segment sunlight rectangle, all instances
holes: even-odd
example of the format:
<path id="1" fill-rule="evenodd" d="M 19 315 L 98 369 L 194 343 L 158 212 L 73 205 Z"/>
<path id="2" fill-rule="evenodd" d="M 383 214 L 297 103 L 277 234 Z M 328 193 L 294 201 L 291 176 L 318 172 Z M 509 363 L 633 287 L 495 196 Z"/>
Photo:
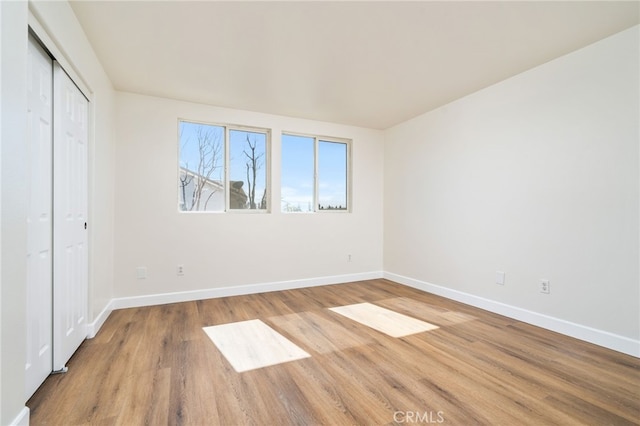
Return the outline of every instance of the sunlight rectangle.
<path id="1" fill-rule="evenodd" d="M 401 337 L 432 330 L 440 328 L 438 326 L 416 319 L 370 303 L 360 303 L 346 306 L 330 308 L 330 310 L 376 330 L 386 334 L 392 337 Z"/>
<path id="2" fill-rule="evenodd" d="M 261 321 L 257 320 L 252 320 L 205 327 L 202 328 L 208 336 L 232 366 L 236 372 L 243 372 L 269 366 L 310 357 L 309 354 Z"/>

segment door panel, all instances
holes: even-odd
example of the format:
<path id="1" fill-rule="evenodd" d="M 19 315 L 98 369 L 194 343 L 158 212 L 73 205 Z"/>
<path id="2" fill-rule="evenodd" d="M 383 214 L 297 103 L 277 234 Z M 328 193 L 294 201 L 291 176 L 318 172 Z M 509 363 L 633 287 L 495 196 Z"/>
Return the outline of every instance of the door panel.
<path id="1" fill-rule="evenodd" d="M 27 189 L 28 199 L 27 234 L 27 272 L 26 276 L 27 310 L 26 338 L 27 342 L 25 371 L 26 397 L 30 397 L 51 372 L 52 368 L 52 171 L 53 107 L 52 103 L 53 87 L 52 60 L 35 40 L 29 36 L 27 78 L 28 82 L 27 123 L 28 173 Z"/>
<path id="2" fill-rule="evenodd" d="M 53 371 L 63 370 L 66 363 L 86 337 L 88 292 L 87 221 L 87 153 L 88 131 L 88 101 L 60 66 L 54 61 L 54 91 L 55 95 L 54 110 L 55 135 L 54 140 L 54 259 L 53 324 L 54 346 Z"/>

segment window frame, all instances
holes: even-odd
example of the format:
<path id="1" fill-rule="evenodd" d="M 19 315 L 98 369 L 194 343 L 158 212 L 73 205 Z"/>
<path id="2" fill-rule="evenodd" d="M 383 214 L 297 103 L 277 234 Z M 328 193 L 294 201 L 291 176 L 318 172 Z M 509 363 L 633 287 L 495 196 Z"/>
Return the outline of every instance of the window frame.
<path id="1" fill-rule="evenodd" d="M 309 138 L 313 139 L 313 153 L 314 157 L 313 182 L 313 210 L 305 212 L 288 211 L 282 210 L 282 201 L 280 204 L 280 212 L 286 214 L 305 214 L 328 213 L 352 213 L 352 146 L 353 142 L 352 139 L 304 133 L 289 131 L 282 131 L 280 140 L 281 156 L 282 158 L 282 140 L 285 135 L 289 136 Z M 346 208 L 342 209 L 320 209 L 319 190 L 320 181 L 319 170 L 319 146 L 320 142 L 337 143 L 346 145 L 346 160 L 345 164 L 346 168 L 346 183 L 345 188 L 346 194 Z M 280 178 L 282 175 L 282 165 L 281 163 Z"/>
<path id="2" fill-rule="evenodd" d="M 177 147 L 178 153 L 177 157 L 178 183 L 178 198 L 177 205 L 179 213 L 196 214 L 204 213 L 207 214 L 221 214 L 225 213 L 240 214 L 266 214 L 271 213 L 272 209 L 271 170 L 271 149 L 272 145 L 271 138 L 272 130 L 269 128 L 223 123 L 212 122 L 190 119 L 179 117 L 177 120 Z M 180 207 L 180 201 L 181 197 L 179 185 L 181 169 L 181 140 L 180 133 L 181 123 L 186 123 L 198 125 L 212 126 L 223 128 L 223 158 L 224 162 L 222 175 L 224 180 L 224 208 L 221 210 L 182 210 Z M 230 131 L 235 131 L 265 134 L 265 148 L 264 163 L 265 171 L 266 209 L 252 209 L 246 208 L 242 209 L 230 208 L 231 181 L 230 176 L 231 162 L 230 153 Z"/>

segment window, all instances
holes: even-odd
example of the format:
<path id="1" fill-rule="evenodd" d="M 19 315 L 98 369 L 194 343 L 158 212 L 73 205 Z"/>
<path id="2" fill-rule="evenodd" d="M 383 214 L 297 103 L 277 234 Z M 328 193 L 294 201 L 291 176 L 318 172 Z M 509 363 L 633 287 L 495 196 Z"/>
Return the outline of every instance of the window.
<path id="1" fill-rule="evenodd" d="M 180 211 L 218 211 L 241 210 L 268 211 L 268 156 L 269 134 L 267 130 L 226 126 L 180 121 L 179 126 L 179 176 L 178 180 L 179 206 Z"/>
<path id="2" fill-rule="evenodd" d="M 317 137 L 291 134 L 283 134 L 281 141 L 282 148 L 281 201 L 282 212 L 348 211 L 350 207 L 349 202 L 349 154 L 350 142 Z"/>

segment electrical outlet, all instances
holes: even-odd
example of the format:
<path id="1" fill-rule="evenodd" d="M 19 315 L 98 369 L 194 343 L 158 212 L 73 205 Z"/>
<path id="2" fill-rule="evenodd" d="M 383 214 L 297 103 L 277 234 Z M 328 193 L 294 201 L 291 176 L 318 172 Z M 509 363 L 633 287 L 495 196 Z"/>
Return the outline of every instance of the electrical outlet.
<path id="1" fill-rule="evenodd" d="M 501 271 L 496 271 L 496 284 L 500 285 L 504 285 L 505 283 L 505 272 Z"/>
<path id="2" fill-rule="evenodd" d="M 549 294 L 550 292 L 550 284 L 549 280 L 543 279 L 541 280 L 540 281 L 540 292 L 545 294 Z"/>
<path id="3" fill-rule="evenodd" d="M 353 255 L 349 254 L 347 256 L 347 262 L 351 262 L 352 260 L 352 256 Z"/>
<path id="4" fill-rule="evenodd" d="M 178 276 L 183 276 L 184 274 L 184 265 L 178 265 L 176 269 L 176 272 Z"/>

